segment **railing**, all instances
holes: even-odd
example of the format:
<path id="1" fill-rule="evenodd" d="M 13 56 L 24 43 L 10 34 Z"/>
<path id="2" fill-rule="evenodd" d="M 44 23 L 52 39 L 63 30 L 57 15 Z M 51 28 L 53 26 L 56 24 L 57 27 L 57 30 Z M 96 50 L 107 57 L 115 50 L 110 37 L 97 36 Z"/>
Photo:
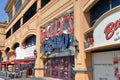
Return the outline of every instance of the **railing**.
<path id="1" fill-rule="evenodd" d="M 25 78 L 34 77 L 34 74 L 30 75 L 27 74 L 27 70 L 22 70 L 18 72 L 5 71 L 0 71 L 0 78 L 6 79 L 10 79 L 21 78 Z"/>
<path id="2" fill-rule="evenodd" d="M 0 71 L 0 78 L 6 78 L 7 74 L 7 72 L 5 71 Z"/>
<path id="3" fill-rule="evenodd" d="M 7 79 L 8 79 L 21 78 L 23 76 L 20 74 L 24 73 L 22 71 L 19 73 L 7 71 L 0 71 L 0 78 Z"/>

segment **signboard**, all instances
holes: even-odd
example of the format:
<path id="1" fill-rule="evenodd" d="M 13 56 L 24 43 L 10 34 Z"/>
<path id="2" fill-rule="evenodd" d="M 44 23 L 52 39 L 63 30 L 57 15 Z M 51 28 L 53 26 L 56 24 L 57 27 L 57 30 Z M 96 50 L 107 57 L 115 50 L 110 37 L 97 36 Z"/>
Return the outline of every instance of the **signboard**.
<path id="1" fill-rule="evenodd" d="M 120 11 L 116 11 L 118 12 L 115 12 L 109 15 L 102 20 L 96 27 L 93 34 L 94 40 L 94 45 L 96 46 L 97 45 L 109 43 L 117 41 L 120 41 Z"/>
<path id="2" fill-rule="evenodd" d="M 19 47 L 17 47 L 15 51 L 16 52 L 16 56 L 15 59 L 24 59 L 24 55 L 25 53 L 24 49 L 23 49 Z"/>
<path id="3" fill-rule="evenodd" d="M 73 25 L 74 21 L 74 17 L 73 13 L 69 13 L 71 14 L 64 15 L 64 17 L 62 17 L 62 16 L 56 19 L 49 23 L 48 24 L 50 25 L 46 26 L 46 28 L 40 30 L 40 43 L 43 45 L 41 46 L 42 52 L 51 52 L 56 49 L 64 49 L 68 47 L 71 42 L 70 39 L 70 35 L 73 33 L 74 29 L 74 23 Z"/>
<path id="4" fill-rule="evenodd" d="M 15 50 L 16 52 L 16 58 L 14 59 L 21 59 L 30 58 L 34 58 L 34 51 L 36 46 L 30 46 L 30 47 L 23 49 L 19 47 L 15 49 L 17 50 Z"/>
<path id="5" fill-rule="evenodd" d="M 34 55 L 34 51 L 36 48 L 36 46 L 32 46 L 28 47 L 24 49 L 25 51 L 24 59 L 25 58 L 34 58 L 35 56 Z"/>

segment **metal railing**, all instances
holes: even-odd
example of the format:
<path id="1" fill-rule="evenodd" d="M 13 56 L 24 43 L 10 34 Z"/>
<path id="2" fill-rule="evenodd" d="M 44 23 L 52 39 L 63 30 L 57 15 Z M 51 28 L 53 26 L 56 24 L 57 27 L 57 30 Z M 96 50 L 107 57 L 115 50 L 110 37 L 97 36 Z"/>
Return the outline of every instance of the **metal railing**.
<path id="1" fill-rule="evenodd" d="M 22 76 L 23 71 L 22 73 L 22 71 L 19 73 L 7 71 L 0 71 L 0 78 L 7 79 L 8 79 L 21 78 Z"/>

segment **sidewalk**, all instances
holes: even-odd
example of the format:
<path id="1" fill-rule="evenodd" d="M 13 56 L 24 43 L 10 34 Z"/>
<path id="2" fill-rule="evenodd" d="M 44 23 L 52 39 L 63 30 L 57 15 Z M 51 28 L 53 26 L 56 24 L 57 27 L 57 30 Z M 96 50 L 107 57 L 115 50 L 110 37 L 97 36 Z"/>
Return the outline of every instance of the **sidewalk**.
<path id="1" fill-rule="evenodd" d="M 44 80 L 46 79 L 36 78 L 20 78 L 16 79 L 9 79 L 12 80 Z"/>
<path id="2" fill-rule="evenodd" d="M 0 78 L 0 80 L 4 80 L 6 79 Z"/>
<path id="3" fill-rule="evenodd" d="M 44 79 L 43 78 L 19 78 L 19 79 L 10 79 L 10 80 L 53 80 L 53 79 L 50 78 Z M 56 80 L 58 80 L 57 78 Z M 55 79 L 54 80 L 55 80 Z"/>
<path id="4" fill-rule="evenodd" d="M 17 78 L 15 79 L 7 79 L 10 80 L 62 80 L 60 79 L 47 78 Z M 2 80 L 2 79 L 1 78 L 1 80 Z M 4 80 L 4 79 L 3 78 L 3 80 Z"/>
<path id="5" fill-rule="evenodd" d="M 22 78 L 10 79 L 6 79 L 0 78 L 0 80 L 45 80 L 47 79 L 35 78 Z"/>

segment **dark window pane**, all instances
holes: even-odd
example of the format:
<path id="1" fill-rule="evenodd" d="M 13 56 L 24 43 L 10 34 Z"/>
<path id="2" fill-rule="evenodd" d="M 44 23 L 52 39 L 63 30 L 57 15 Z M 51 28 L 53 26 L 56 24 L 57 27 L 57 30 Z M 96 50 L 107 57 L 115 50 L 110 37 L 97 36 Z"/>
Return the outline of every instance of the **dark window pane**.
<path id="1" fill-rule="evenodd" d="M 36 37 L 37 36 L 33 35 L 31 36 L 25 40 L 25 48 L 36 44 Z"/>
<path id="2" fill-rule="evenodd" d="M 35 15 L 37 7 L 37 2 L 35 2 L 27 11 L 24 15 L 23 18 L 23 23 L 27 22 L 31 17 Z"/>
<path id="3" fill-rule="evenodd" d="M 13 33 L 20 28 L 20 19 L 14 24 L 13 29 Z"/>
<path id="4" fill-rule="evenodd" d="M 116 6 L 120 5 L 120 0 L 112 0 L 112 8 L 116 7 Z"/>
<path id="5" fill-rule="evenodd" d="M 11 28 L 6 34 L 6 40 L 9 36 L 10 38 L 11 32 Z"/>
<path id="6" fill-rule="evenodd" d="M 19 43 L 16 43 L 13 47 L 14 51 L 18 46 L 19 48 Z"/>
<path id="7" fill-rule="evenodd" d="M 101 16 L 106 12 L 109 10 L 110 10 L 110 1 L 108 0 L 101 0 L 93 6 L 90 11 L 91 17 L 90 15 L 91 19 L 91 24 L 93 24 L 95 20 L 99 18 Z"/>
<path id="8" fill-rule="evenodd" d="M 49 2 L 51 1 L 49 0 L 41 0 L 41 8 L 42 8 Z"/>

